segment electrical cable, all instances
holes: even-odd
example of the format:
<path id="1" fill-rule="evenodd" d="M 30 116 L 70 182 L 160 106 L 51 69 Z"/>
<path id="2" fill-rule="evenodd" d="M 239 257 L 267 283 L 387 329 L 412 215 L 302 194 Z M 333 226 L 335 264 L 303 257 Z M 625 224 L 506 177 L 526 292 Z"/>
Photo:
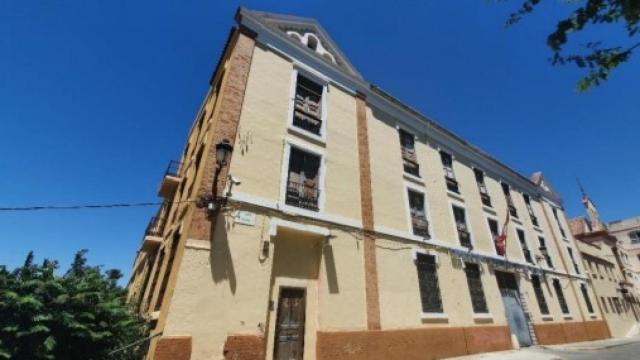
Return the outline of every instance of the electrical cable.
<path id="1" fill-rule="evenodd" d="M 0 211 L 8 212 L 11 211 L 30 211 L 53 210 L 72 210 L 91 209 L 114 208 L 141 207 L 157 206 L 166 203 L 174 204 L 183 203 L 196 202 L 196 200 L 182 200 L 184 201 L 164 202 L 149 202 L 127 203 L 98 204 L 69 205 L 43 205 L 35 206 L 13 207 L 0 207 Z"/>

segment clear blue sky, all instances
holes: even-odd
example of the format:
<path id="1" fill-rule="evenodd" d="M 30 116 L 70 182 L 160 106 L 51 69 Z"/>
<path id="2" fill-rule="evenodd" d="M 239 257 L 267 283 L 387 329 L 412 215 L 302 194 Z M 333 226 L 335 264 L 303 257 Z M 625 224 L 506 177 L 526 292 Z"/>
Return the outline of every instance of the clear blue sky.
<path id="1" fill-rule="evenodd" d="M 167 161 L 179 158 L 190 123 L 208 86 L 208 81 L 228 34 L 238 2 L 234 1 L 102 1 L 24 1 L 0 1 L 0 154 L 0 206 L 153 201 Z M 562 1 L 548 2 L 515 28 L 504 29 L 503 22 L 520 1 L 495 2 L 482 0 L 393 2 L 355 1 L 278 1 L 244 1 L 249 8 L 318 18 L 352 62 L 366 78 L 524 174 L 541 169 L 563 197 L 570 216 L 583 215 L 575 179 L 578 174 L 606 220 L 640 215 L 640 160 L 639 133 L 640 57 L 622 67 L 607 84 L 584 95 L 573 90 L 579 74 L 574 68 L 550 66 L 545 38 L 557 19 L 572 9 Z M 127 274 L 153 208 L 107 210 L 0 213 L 0 264 L 19 265 L 31 248 L 38 256 L 59 259 L 65 267 L 77 249 L 88 248 L 90 263 L 119 268 Z M 607 31 L 604 39 L 617 39 L 617 32 Z"/>

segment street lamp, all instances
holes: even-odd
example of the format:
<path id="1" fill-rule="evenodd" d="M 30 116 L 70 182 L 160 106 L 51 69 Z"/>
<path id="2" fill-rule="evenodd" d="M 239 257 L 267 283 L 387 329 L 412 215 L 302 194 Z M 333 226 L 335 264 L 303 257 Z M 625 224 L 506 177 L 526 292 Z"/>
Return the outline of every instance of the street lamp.
<path id="1" fill-rule="evenodd" d="M 230 161 L 231 155 L 233 151 L 233 146 L 228 139 L 223 139 L 220 143 L 216 144 L 216 162 L 218 169 L 225 165 L 227 165 Z"/>

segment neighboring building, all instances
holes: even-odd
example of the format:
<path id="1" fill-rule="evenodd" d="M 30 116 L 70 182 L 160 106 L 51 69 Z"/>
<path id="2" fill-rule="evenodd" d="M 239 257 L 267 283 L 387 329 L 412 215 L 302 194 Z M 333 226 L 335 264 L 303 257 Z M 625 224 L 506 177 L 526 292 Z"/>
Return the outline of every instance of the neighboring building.
<path id="1" fill-rule="evenodd" d="M 539 172 L 530 180 L 364 80 L 316 20 L 264 13 L 241 8 L 204 100 L 197 115 L 179 165 L 168 169 L 159 191 L 168 200 L 147 229 L 129 284 L 130 298 L 154 324 L 148 359 L 425 359 L 512 348 L 534 344 L 549 344 L 607 338 L 610 332 L 597 306 L 559 197 Z"/>
<path id="2" fill-rule="evenodd" d="M 605 229 L 594 231 L 590 224 L 590 221 L 584 218 L 579 218 L 570 220 L 570 226 L 573 234 L 576 239 L 584 264 L 590 275 L 594 291 L 600 304 L 600 308 L 606 319 L 613 337 L 623 337 L 636 331 L 640 312 L 640 307 L 636 296 L 634 296 L 632 283 L 626 277 L 622 260 L 626 256 L 626 252 L 620 248 L 618 240 Z"/>
<path id="3" fill-rule="evenodd" d="M 633 282 L 634 286 L 634 292 L 635 296 L 640 298 L 640 217 L 627 219 L 610 222 L 608 227 L 610 234 L 614 236 L 618 239 L 618 243 L 621 244 L 621 248 L 625 250 L 626 255 L 622 260 L 629 280 Z"/>

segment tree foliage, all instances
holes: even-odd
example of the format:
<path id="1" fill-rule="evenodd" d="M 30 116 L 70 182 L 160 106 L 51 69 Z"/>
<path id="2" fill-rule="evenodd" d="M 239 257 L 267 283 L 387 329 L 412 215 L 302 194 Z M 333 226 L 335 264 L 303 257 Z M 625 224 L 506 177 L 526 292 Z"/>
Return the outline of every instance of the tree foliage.
<path id="1" fill-rule="evenodd" d="M 640 42 L 637 38 L 640 22 L 640 0 L 586 0 L 578 1 L 572 0 L 567 2 L 577 6 L 573 13 L 558 22 L 554 31 L 547 36 L 547 44 L 553 52 L 551 60 L 553 65 L 573 64 L 588 72 L 576 85 L 580 91 L 585 91 L 594 86 L 598 86 L 602 82 L 607 80 L 612 70 L 630 59 L 634 51 L 640 47 Z M 565 48 L 568 43 L 570 35 L 578 32 L 590 25 L 611 25 L 614 24 L 622 24 L 628 37 L 628 44 L 606 45 L 599 41 L 582 44 L 583 52 L 565 54 Z M 525 16 L 533 12 L 542 0 L 525 0 L 521 7 L 508 18 L 507 25 L 512 25 L 517 23 Z"/>
<path id="2" fill-rule="evenodd" d="M 98 266 L 91 267 L 86 264 L 86 250 L 76 253 L 73 263 L 68 271 L 61 276 L 55 274 L 58 265 L 57 261 L 44 260 L 41 265 L 34 263 L 33 252 L 29 253 L 23 266 L 10 271 L 4 266 L 0 266 L 0 359 L 32 360 L 49 359 L 141 359 L 145 344 L 129 347 L 124 351 L 112 352 L 147 337 L 147 330 L 144 321 L 129 308 L 125 300 L 125 290 L 116 283 L 122 274 L 117 270 L 102 271 Z"/>

